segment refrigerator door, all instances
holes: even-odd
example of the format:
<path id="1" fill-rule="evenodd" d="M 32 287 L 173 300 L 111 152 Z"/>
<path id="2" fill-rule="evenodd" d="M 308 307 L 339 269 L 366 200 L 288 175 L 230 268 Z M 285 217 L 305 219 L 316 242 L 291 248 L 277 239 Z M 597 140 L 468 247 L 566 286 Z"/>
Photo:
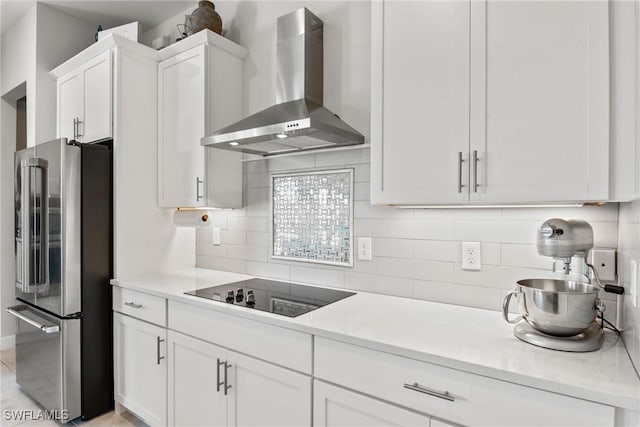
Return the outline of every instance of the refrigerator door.
<path id="1" fill-rule="evenodd" d="M 17 305 L 6 310 L 17 318 L 16 327 L 16 380 L 20 387 L 46 410 L 53 411 L 53 415 L 62 422 L 67 422 L 81 415 L 80 380 L 81 382 L 80 347 L 81 319 L 62 320 L 26 305 Z"/>
<path id="2" fill-rule="evenodd" d="M 68 145 L 66 138 L 41 144 L 31 149 L 16 153 L 16 272 L 16 297 L 61 317 L 68 316 L 81 311 L 81 212 L 80 147 Z"/>

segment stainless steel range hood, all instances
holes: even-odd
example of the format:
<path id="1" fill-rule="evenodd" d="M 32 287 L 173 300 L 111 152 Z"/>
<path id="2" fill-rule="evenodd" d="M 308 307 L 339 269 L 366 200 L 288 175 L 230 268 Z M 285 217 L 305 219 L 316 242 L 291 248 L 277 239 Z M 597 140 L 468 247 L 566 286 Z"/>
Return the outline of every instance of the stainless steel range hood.
<path id="1" fill-rule="evenodd" d="M 364 136 L 342 121 L 339 117 L 323 107 L 323 22 L 305 7 L 278 18 L 277 25 L 277 48 L 276 105 L 248 117 L 236 123 L 219 130 L 201 139 L 201 145 L 266 156 L 304 150 L 360 144 L 364 143 Z"/>

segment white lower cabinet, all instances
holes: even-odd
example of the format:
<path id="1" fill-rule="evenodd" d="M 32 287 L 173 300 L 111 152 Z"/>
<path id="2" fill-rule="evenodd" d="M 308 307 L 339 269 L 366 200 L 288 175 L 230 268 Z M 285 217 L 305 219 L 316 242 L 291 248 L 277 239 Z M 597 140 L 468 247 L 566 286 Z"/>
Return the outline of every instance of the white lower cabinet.
<path id="1" fill-rule="evenodd" d="M 212 426 L 311 426 L 311 377 L 247 356 L 214 345 L 173 331 L 168 331 L 168 388 L 169 392 L 168 413 L 168 424 L 174 426 L 204 425 Z"/>
<path id="2" fill-rule="evenodd" d="M 332 383 L 402 407 L 459 425 L 472 426 L 583 426 L 614 427 L 615 411 L 613 407 L 481 376 L 332 340 L 316 337 L 314 345 L 314 379 Z M 399 418 L 390 424 L 404 425 L 404 418 Z M 322 406 L 316 406 L 316 411 L 322 411 Z M 337 422 L 326 425 L 342 425 Z M 320 415 L 316 414 L 316 421 Z"/>
<path id="3" fill-rule="evenodd" d="M 428 416 L 416 413 L 394 405 L 316 380 L 314 380 L 314 427 L 351 427 L 362 426 L 373 427 L 378 426 L 382 427 L 391 426 L 436 426 L 443 427 L 448 424 L 429 424 L 434 421 Z"/>
<path id="4" fill-rule="evenodd" d="M 114 316 L 115 382 L 115 400 L 138 416 L 149 425 L 166 425 L 167 382 L 166 349 L 166 329 L 116 312 Z"/>

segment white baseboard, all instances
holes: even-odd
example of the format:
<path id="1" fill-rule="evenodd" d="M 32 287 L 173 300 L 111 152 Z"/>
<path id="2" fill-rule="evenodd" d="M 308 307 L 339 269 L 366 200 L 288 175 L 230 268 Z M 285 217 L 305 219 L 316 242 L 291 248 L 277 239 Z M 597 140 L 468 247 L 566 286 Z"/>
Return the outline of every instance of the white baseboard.
<path id="1" fill-rule="evenodd" d="M 0 340 L 0 351 L 3 351 L 11 349 L 15 347 L 15 335 L 11 335 L 9 336 L 1 337 Z"/>

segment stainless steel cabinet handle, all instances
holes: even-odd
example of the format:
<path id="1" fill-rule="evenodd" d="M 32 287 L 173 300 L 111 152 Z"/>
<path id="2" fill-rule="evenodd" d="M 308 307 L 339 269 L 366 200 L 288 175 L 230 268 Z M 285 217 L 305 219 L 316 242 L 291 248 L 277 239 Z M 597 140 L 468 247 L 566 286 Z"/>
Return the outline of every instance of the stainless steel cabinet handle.
<path id="1" fill-rule="evenodd" d="M 225 381 L 220 381 L 220 366 L 222 365 L 226 365 L 226 362 L 221 362 L 220 358 L 217 358 L 217 384 L 216 389 L 217 387 L 217 392 L 220 392 L 220 387 L 225 384 L 226 378 Z M 225 374 L 226 376 L 226 371 Z"/>
<path id="2" fill-rule="evenodd" d="M 197 175 L 196 177 L 196 201 L 200 201 L 203 197 L 200 193 L 200 185 L 204 183 L 203 179 L 202 181 Z"/>
<path id="3" fill-rule="evenodd" d="M 462 169 L 462 165 L 464 161 L 463 158 L 463 154 L 462 152 L 458 152 L 458 193 L 462 193 L 462 190 L 464 186 L 462 182 L 462 177 L 463 173 Z"/>
<path id="4" fill-rule="evenodd" d="M 478 192 L 478 186 L 479 188 L 478 179 L 478 151 L 474 149 L 473 154 L 473 167 L 474 171 L 473 178 L 474 176 L 473 183 L 473 192 L 476 193 Z"/>
<path id="5" fill-rule="evenodd" d="M 133 302 L 125 302 L 124 305 L 137 309 L 139 309 L 143 307 L 143 305 L 137 304 L 136 304 Z"/>
<path id="6" fill-rule="evenodd" d="M 80 133 L 81 126 L 85 123 L 78 118 L 76 119 L 77 127 L 76 136 L 79 137 L 80 137 L 84 136 L 84 132 Z"/>
<path id="7" fill-rule="evenodd" d="M 158 336 L 157 339 L 157 365 L 160 365 L 161 360 L 165 358 L 165 357 L 160 355 L 160 347 L 161 343 L 165 341 L 165 340 Z"/>
<path id="8" fill-rule="evenodd" d="M 47 334 L 55 333 L 59 332 L 60 328 L 59 325 L 45 325 L 34 320 L 22 314 L 17 310 L 21 306 L 11 307 L 6 309 L 6 312 L 35 327 L 39 329 Z"/>
<path id="9" fill-rule="evenodd" d="M 442 392 L 421 386 L 417 383 L 409 384 L 405 383 L 403 388 L 405 388 L 425 394 L 435 397 L 450 401 L 452 402 L 455 401 L 455 397 L 453 396 L 447 391 Z"/>
<path id="10" fill-rule="evenodd" d="M 233 386 L 229 385 L 228 384 L 228 369 L 232 367 L 232 365 L 227 363 L 225 360 L 224 365 L 225 366 L 224 373 L 224 393 L 225 397 L 228 393 L 228 390 Z"/>

